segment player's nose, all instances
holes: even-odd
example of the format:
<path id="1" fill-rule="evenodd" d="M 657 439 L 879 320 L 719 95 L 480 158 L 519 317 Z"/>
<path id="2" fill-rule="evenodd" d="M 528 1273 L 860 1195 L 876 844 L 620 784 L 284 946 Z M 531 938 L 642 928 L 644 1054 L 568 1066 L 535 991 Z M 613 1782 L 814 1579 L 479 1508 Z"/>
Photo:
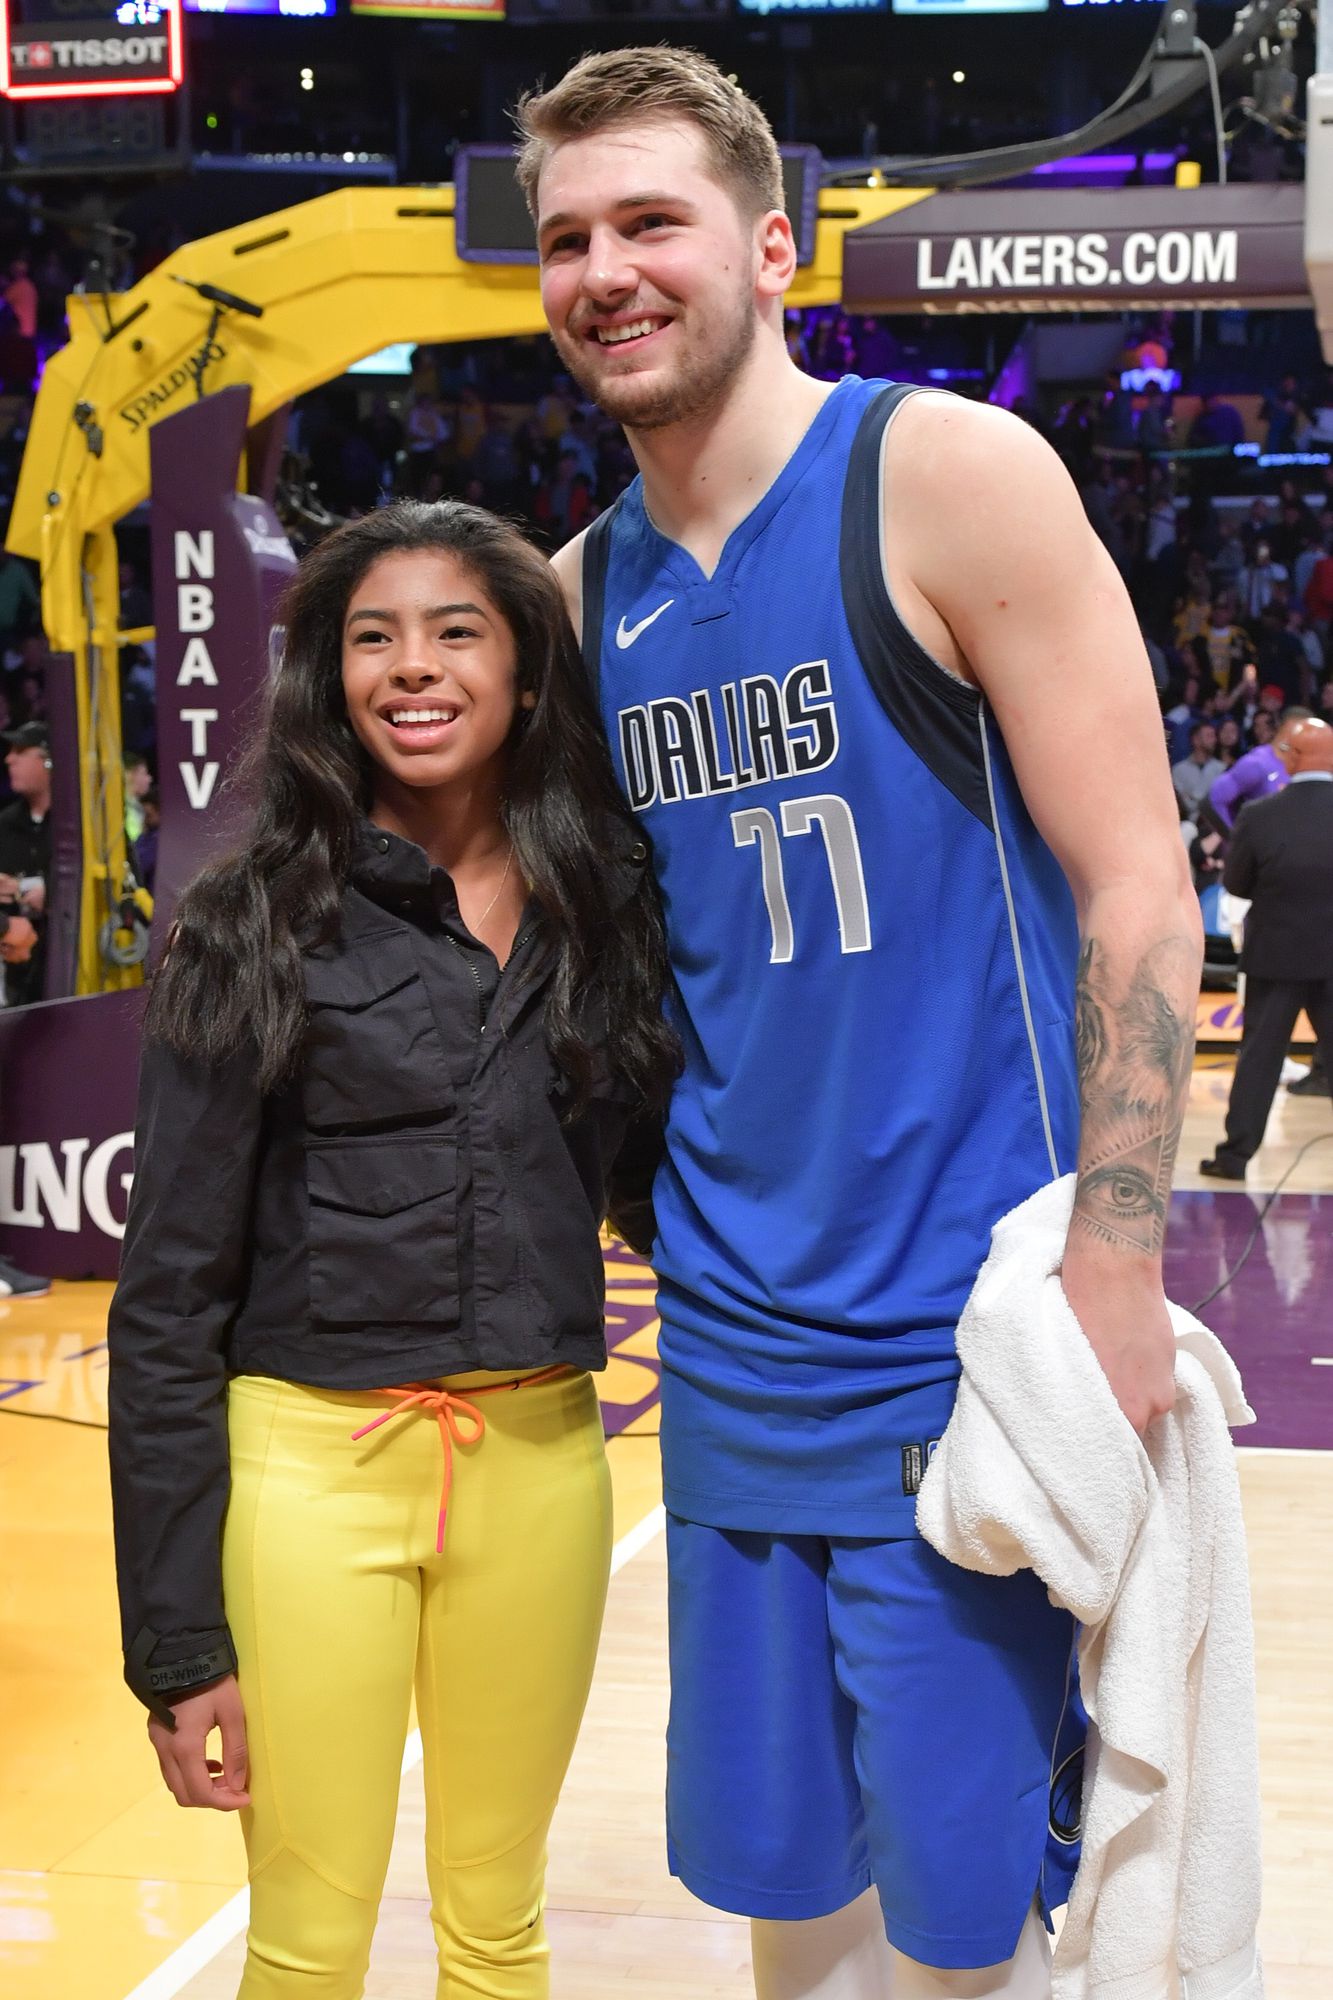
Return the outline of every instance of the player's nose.
<path id="1" fill-rule="evenodd" d="M 591 232 L 583 275 L 583 289 L 592 300 L 602 304 L 620 300 L 632 292 L 638 282 L 638 274 L 623 238 L 617 230 L 598 227 Z"/>

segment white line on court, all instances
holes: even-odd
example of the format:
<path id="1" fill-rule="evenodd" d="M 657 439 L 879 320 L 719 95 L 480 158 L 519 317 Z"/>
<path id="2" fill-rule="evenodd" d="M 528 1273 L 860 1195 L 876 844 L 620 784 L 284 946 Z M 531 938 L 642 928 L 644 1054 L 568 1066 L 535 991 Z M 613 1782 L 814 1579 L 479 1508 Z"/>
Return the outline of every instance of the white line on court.
<path id="1" fill-rule="evenodd" d="M 1333 1357 L 1320 1357 L 1316 1356 L 1311 1358 L 1311 1365 L 1318 1366 L 1333 1366 Z"/>
<path id="2" fill-rule="evenodd" d="M 248 1889 L 244 1889 L 187 1939 L 159 1967 L 126 1995 L 126 2000 L 174 2000 L 186 1984 L 246 1928 L 249 1910 Z M 609 1573 L 613 1576 L 664 1531 L 665 1509 L 660 1503 L 613 1546 Z M 421 1732 L 413 1729 L 405 1745 L 401 1771 L 406 1774 L 422 1760 Z"/>
<path id="3" fill-rule="evenodd" d="M 249 1895 L 246 1889 L 241 1891 L 169 1956 L 165 1962 L 133 1989 L 127 2000 L 172 2000 L 193 1976 L 216 1957 L 245 1927 L 248 1921 Z"/>

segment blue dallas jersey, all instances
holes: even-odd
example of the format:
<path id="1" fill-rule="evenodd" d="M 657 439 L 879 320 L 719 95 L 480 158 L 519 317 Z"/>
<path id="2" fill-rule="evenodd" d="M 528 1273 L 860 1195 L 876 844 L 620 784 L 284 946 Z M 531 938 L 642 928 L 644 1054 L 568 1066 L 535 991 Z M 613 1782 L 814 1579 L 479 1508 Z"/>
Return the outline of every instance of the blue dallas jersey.
<path id="1" fill-rule="evenodd" d="M 584 643 L 625 793 L 650 832 L 666 911 L 686 1066 L 669 1114 L 668 1157 L 657 1179 L 665 1497 L 673 1513 L 718 1527 L 875 1537 L 914 1533 L 915 1486 L 956 1394 L 955 1325 L 1000 1215 L 1075 1162 L 1078 1111 L 1072 1020 L 1077 934 L 1071 892 L 1027 814 L 994 721 L 980 695 L 927 656 L 896 615 L 883 576 L 880 503 L 884 439 L 907 390 L 848 377 L 835 388 L 773 486 L 730 537 L 712 578 L 650 523 L 638 481 L 585 538 Z"/>

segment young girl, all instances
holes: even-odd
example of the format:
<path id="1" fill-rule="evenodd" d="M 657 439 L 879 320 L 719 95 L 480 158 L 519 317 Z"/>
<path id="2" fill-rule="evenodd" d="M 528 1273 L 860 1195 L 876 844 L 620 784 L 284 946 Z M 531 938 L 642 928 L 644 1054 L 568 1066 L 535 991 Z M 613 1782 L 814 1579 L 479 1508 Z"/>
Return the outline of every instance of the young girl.
<path id="1" fill-rule="evenodd" d="M 259 802 L 247 843 L 186 892 L 148 1011 L 132 1205 L 110 1325 L 112 1477 L 127 1681 L 144 1703 L 164 1778 L 179 1804 L 241 1810 L 253 1893 L 242 2000 L 352 2000 L 361 1992 L 394 1826 L 401 1759 L 414 1687 L 424 1750 L 429 1871 L 443 1994 L 533 2000 L 549 1990 L 542 1915 L 545 1838 L 588 1694 L 608 1575 L 611 1506 L 593 1371 L 605 1365 L 599 1225 L 607 1208 L 637 1247 L 648 1247 L 655 1117 L 676 1069 L 676 1046 L 659 1013 L 667 963 L 645 844 L 622 806 L 554 574 L 515 530 L 475 508 L 404 502 L 341 529 L 305 560 L 288 595 L 285 648 L 257 758 Z"/>

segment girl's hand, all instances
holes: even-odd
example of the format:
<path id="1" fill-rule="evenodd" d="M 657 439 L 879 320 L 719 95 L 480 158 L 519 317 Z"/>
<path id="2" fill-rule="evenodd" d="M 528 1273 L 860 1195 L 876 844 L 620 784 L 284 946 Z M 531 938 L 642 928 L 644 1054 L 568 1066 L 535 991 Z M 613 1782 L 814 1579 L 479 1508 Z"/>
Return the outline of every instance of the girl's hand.
<path id="1" fill-rule="evenodd" d="M 171 1703 L 177 1726 L 173 1733 L 154 1716 L 148 1719 L 148 1732 L 159 1759 L 164 1781 L 179 1805 L 230 1811 L 249 1806 L 247 1745 L 244 1712 L 236 1676 L 230 1675 L 209 1687 Z M 222 1734 L 222 1762 L 206 1757 L 207 1738 L 215 1726 Z"/>

